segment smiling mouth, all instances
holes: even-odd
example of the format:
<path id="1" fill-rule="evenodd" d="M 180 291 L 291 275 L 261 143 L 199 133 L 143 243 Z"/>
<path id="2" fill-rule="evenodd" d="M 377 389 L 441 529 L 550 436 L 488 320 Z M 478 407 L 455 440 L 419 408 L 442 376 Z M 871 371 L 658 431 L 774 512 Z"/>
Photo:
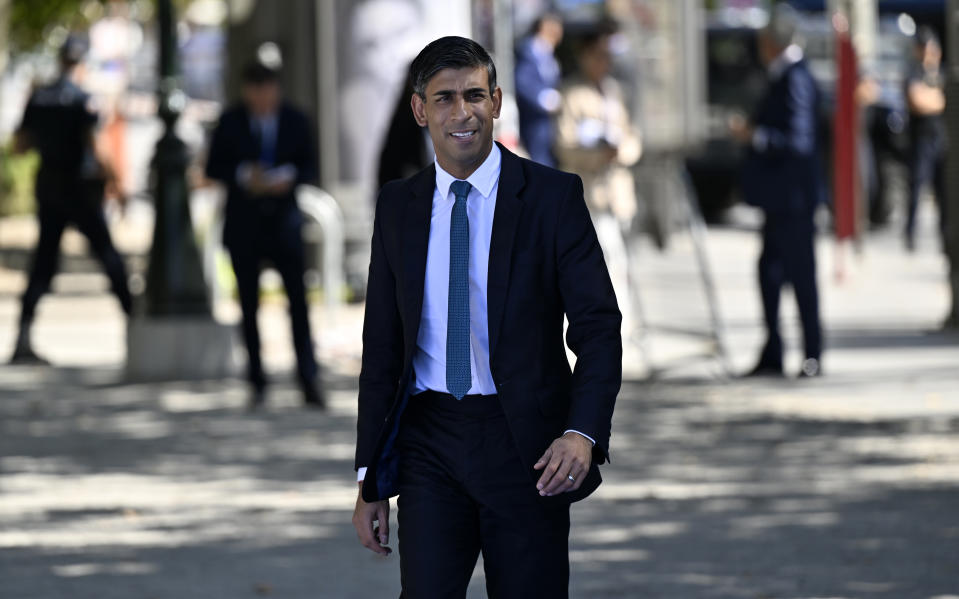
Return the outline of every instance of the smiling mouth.
<path id="1" fill-rule="evenodd" d="M 463 140 L 470 139 L 475 136 L 476 132 L 474 129 L 470 131 L 464 131 L 452 132 L 450 135 L 457 139 Z"/>

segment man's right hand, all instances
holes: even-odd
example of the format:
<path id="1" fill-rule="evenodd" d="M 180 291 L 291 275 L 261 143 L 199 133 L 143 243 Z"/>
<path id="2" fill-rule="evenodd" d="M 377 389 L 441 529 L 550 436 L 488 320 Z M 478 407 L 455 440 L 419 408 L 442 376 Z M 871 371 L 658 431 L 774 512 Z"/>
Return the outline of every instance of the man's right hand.
<path id="1" fill-rule="evenodd" d="M 359 491 L 352 521 L 360 541 L 363 546 L 380 555 L 389 555 L 392 551 L 387 545 L 389 538 L 389 514 L 390 510 L 389 499 L 370 503 L 365 502 L 362 497 L 362 481 L 359 481 Z M 373 526 L 375 521 L 378 526 Z"/>

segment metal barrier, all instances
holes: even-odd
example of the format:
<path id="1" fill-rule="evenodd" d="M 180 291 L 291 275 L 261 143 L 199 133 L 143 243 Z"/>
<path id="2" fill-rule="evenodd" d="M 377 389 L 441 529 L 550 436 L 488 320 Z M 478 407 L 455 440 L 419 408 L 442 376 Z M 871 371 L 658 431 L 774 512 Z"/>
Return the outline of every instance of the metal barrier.
<path id="1" fill-rule="evenodd" d="M 297 202 L 300 209 L 307 217 L 311 218 L 319 224 L 323 234 L 323 242 L 321 248 L 323 289 L 325 302 L 328 308 L 335 308 L 341 304 L 345 283 L 345 257 L 344 216 L 335 199 L 327 192 L 318 187 L 303 184 L 297 190 Z"/>
<path id="2" fill-rule="evenodd" d="M 341 210 L 333 197 L 327 192 L 317 187 L 309 185 L 302 185 L 297 188 L 296 194 L 297 204 L 304 216 L 318 224 L 322 232 L 322 244 L 318 246 L 316 264 L 321 265 L 325 304 L 329 308 L 334 308 L 342 304 L 342 296 L 345 284 L 344 258 L 345 252 L 344 218 Z M 217 257 L 222 247 L 222 236 L 224 221 L 223 210 L 218 210 L 216 215 L 212 220 L 203 245 L 203 267 L 206 280 L 211 292 L 211 298 L 214 303 L 223 298 L 225 293 L 217 272 Z"/>

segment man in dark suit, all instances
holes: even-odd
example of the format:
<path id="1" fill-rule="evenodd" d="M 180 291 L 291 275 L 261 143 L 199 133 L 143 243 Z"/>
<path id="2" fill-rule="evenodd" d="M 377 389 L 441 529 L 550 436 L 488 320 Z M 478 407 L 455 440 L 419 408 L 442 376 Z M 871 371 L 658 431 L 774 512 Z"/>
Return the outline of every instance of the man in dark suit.
<path id="1" fill-rule="evenodd" d="M 362 544 L 379 554 L 388 554 L 389 498 L 398 494 L 402 586 L 405 599 L 463 597 L 478 556 L 482 550 L 490 597 L 566 597 L 568 582 L 569 504 L 588 495 L 601 483 L 597 464 L 606 462 L 613 407 L 621 382 L 621 316 L 585 202 L 580 178 L 519 158 L 492 140 L 493 120 L 499 116 L 502 98 L 493 63 L 483 47 L 465 38 L 445 37 L 426 45 L 411 67 L 415 90 L 410 103 L 419 124 L 428 127 L 436 153 L 436 163 L 410 178 L 384 186 L 376 207 L 364 331 L 356 458 L 360 488 L 353 520 Z M 563 315 L 569 319 L 566 341 L 578 359 L 571 371 L 563 340 Z"/>
<path id="2" fill-rule="evenodd" d="M 820 324 L 814 250 L 814 213 L 824 194 L 817 144 L 817 112 L 819 93 L 803 57 L 802 49 L 794 42 L 798 20 L 797 13 L 786 4 L 778 4 L 774 10 L 769 24 L 758 37 L 760 55 L 767 68 L 770 81 L 768 90 L 758 106 L 752 126 L 738 120 L 731 123 L 732 134 L 749 147 L 742 179 L 744 200 L 764 211 L 763 248 L 759 263 L 759 278 L 768 339 L 750 376 L 783 376 L 783 348 L 778 326 L 779 302 L 782 285 L 791 282 L 797 301 L 803 329 L 805 356 L 799 377 L 809 377 L 821 375 L 822 336 Z"/>
<path id="3" fill-rule="evenodd" d="M 242 103 L 224 112 L 213 134 L 206 169 L 207 176 L 220 181 L 228 188 L 223 241 L 230 254 L 236 276 L 242 312 L 242 326 L 249 357 L 248 374 L 252 387 L 251 408 L 259 407 L 265 399 L 266 379 L 261 365 L 257 313 L 259 298 L 259 275 L 264 261 L 269 260 L 281 275 L 288 298 L 298 370 L 298 378 L 308 407 L 322 407 L 325 402 L 317 380 L 318 374 L 305 297 L 303 244 L 301 235 L 302 215 L 295 201 L 296 185 L 315 182 L 316 176 L 316 156 L 308 118 L 282 100 L 277 71 L 255 61 L 246 66 L 242 74 Z"/>
<path id="4" fill-rule="evenodd" d="M 516 51 L 515 83 L 517 108 L 519 112 L 520 138 L 531 159 L 545 165 L 555 167 L 556 161 L 553 152 L 555 136 L 553 118 L 559 110 L 561 102 L 559 89 L 561 70 L 554 53 L 563 36 L 562 20 L 558 15 L 546 13 L 535 21 L 528 36 L 521 40 Z"/>

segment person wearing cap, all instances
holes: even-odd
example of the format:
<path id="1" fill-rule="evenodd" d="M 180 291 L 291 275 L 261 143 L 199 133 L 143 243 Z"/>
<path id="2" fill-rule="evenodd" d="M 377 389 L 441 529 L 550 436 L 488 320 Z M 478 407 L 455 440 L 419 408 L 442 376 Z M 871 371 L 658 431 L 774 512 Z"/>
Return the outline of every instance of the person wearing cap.
<path id="1" fill-rule="evenodd" d="M 15 151 L 20 152 L 33 148 L 40 154 L 40 165 L 36 180 L 36 193 L 39 236 L 32 260 L 27 287 L 23 295 L 18 335 L 11 363 L 46 363 L 32 348 L 31 330 L 37 304 L 46 292 L 57 269 L 61 237 L 67 225 L 74 225 L 88 240 L 91 251 L 101 263 L 124 312 L 130 314 L 132 303 L 124 262 L 112 243 L 102 207 L 105 186 L 116 184 L 107 162 L 98 156 L 94 136 L 98 118 L 91 106 L 90 96 L 75 83 L 76 70 L 86 54 L 86 42 L 75 36 L 69 36 L 59 50 L 60 73 L 54 82 L 36 89 L 30 96 L 20 125 L 15 136 Z"/>
<path id="2" fill-rule="evenodd" d="M 941 67 L 942 49 L 938 38 L 933 30 L 927 27 L 923 27 L 918 30 L 914 39 L 915 54 L 904 82 L 905 92 L 909 113 L 909 190 L 907 212 L 904 234 L 906 247 L 910 251 L 915 250 L 915 221 L 921 190 L 930 184 L 940 213 L 940 229 L 944 235 L 945 211 L 945 177 L 946 131 L 943 115 L 945 107 L 944 78 Z"/>
<path id="3" fill-rule="evenodd" d="M 805 354 L 799 377 L 821 376 L 822 337 L 816 276 L 814 242 L 814 212 L 823 199 L 825 191 L 818 152 L 817 116 L 820 94 L 795 37 L 799 16 L 788 4 L 780 3 L 773 9 L 769 23 L 758 35 L 759 54 L 767 69 L 769 84 L 750 123 L 735 118 L 729 123 L 732 135 L 748 147 L 742 177 L 742 193 L 746 203 L 761 208 L 765 216 L 762 232 L 763 247 L 758 266 L 759 279 L 767 338 L 758 361 L 748 376 L 783 376 L 783 345 L 779 330 L 779 304 L 782 286 L 792 284 L 802 324 Z"/>
<path id="4" fill-rule="evenodd" d="M 252 389 L 249 407 L 256 408 L 264 404 L 267 381 L 261 362 L 257 314 L 259 302 L 259 278 L 264 261 L 271 263 L 281 275 L 288 299 L 299 383 L 306 406 L 321 408 L 325 405 L 314 348 L 306 301 L 304 251 L 301 230 L 303 218 L 296 202 L 296 185 L 315 183 L 317 176 L 317 157 L 308 117 L 282 99 L 278 69 L 255 60 L 244 67 L 242 74 L 241 101 L 223 113 L 213 133 L 206 165 L 206 176 L 222 183 L 227 189 L 223 242 L 230 254 L 236 276 L 242 315 L 242 330 L 248 354 L 248 376 Z"/>

